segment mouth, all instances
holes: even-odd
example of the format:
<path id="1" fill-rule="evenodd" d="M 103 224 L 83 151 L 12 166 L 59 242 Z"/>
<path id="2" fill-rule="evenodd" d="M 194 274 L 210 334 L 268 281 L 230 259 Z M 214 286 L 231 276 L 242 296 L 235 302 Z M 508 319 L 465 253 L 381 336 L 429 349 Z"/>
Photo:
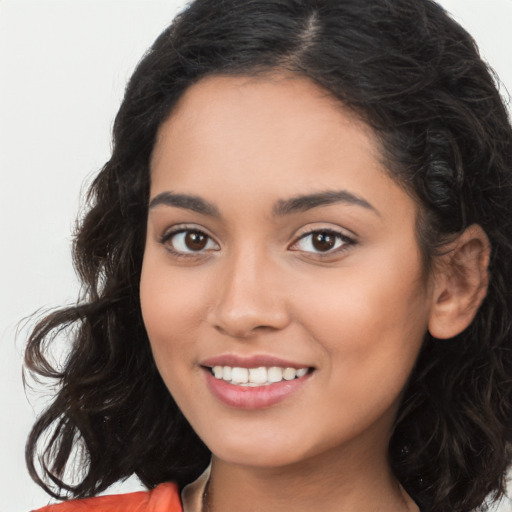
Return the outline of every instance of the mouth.
<path id="1" fill-rule="evenodd" d="M 314 369 L 307 367 L 298 368 L 288 367 L 272 366 L 268 367 L 262 366 L 250 368 L 235 366 L 226 366 L 216 365 L 211 367 L 207 367 L 215 379 L 224 381 L 232 385 L 246 387 L 254 387 L 267 386 L 285 381 L 291 381 L 302 378 Z"/>
<path id="2" fill-rule="evenodd" d="M 235 355 L 224 355 L 202 361 L 201 366 L 204 372 L 207 387 L 210 391 L 221 403 L 232 408 L 251 410 L 270 407 L 285 400 L 289 399 L 307 387 L 316 368 L 270 356 L 260 356 L 242 357 Z"/>

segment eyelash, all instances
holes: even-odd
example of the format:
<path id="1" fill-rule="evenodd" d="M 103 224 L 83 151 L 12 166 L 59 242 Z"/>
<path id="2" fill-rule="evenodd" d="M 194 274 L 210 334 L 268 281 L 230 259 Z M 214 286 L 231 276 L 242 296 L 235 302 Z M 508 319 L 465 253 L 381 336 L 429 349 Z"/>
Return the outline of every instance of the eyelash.
<path id="1" fill-rule="evenodd" d="M 338 231 L 331 229 L 312 229 L 299 236 L 298 239 L 289 246 L 289 250 L 300 251 L 300 249 L 293 248 L 298 245 L 301 241 L 318 234 L 335 237 L 335 247 L 326 251 L 302 251 L 302 252 L 314 255 L 319 258 L 326 258 L 344 252 L 357 243 L 354 239 Z M 176 228 L 163 234 L 159 241 L 171 253 L 176 257 L 187 258 L 200 256 L 213 249 L 209 248 L 203 249 L 197 251 L 191 250 L 187 251 L 177 250 L 173 245 L 169 243 L 176 236 L 182 234 L 197 234 L 206 237 L 206 244 L 213 243 L 218 247 L 218 244 L 206 233 L 200 229 L 185 226 Z"/>
<path id="2" fill-rule="evenodd" d="M 342 243 L 327 251 L 302 251 L 309 254 L 313 254 L 317 257 L 322 258 L 327 258 L 341 253 L 347 250 L 356 244 L 356 240 L 338 231 L 327 228 L 323 229 L 313 228 L 300 236 L 290 247 L 291 250 L 301 250 L 292 248 L 297 245 L 302 241 L 315 235 L 325 235 L 334 237 L 335 241 L 335 244 Z M 309 242 L 312 246 L 313 241 Z"/>
<path id="3" fill-rule="evenodd" d="M 196 257 L 204 254 L 207 250 L 193 251 L 194 250 L 184 251 L 178 250 L 169 242 L 178 235 L 183 234 L 196 234 L 204 236 L 207 239 L 206 244 L 212 242 L 217 245 L 209 235 L 200 229 L 182 226 L 184 227 L 178 227 L 163 234 L 159 241 L 172 254 L 177 257 L 185 258 Z"/>

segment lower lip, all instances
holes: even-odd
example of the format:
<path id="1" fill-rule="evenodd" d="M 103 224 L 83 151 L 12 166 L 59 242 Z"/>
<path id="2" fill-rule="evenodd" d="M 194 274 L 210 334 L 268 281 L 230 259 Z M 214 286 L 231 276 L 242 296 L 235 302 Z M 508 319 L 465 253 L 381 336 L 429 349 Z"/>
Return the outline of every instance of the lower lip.
<path id="1" fill-rule="evenodd" d="M 298 391 L 309 379 L 311 372 L 308 372 L 305 376 L 288 381 L 284 380 L 280 382 L 256 387 L 237 386 L 220 379 L 215 378 L 209 369 L 205 368 L 207 386 L 214 396 L 224 404 L 234 408 L 247 409 L 257 409 L 269 407 L 286 399 L 291 395 Z"/>

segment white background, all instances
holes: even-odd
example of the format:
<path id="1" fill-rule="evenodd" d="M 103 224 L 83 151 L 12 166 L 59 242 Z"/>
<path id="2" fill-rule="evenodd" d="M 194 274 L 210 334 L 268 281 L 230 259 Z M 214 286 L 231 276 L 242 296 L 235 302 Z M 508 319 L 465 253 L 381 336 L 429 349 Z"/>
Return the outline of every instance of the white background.
<path id="1" fill-rule="evenodd" d="M 32 395 L 30 405 L 23 389 L 21 378 L 21 361 L 27 330 L 20 321 L 38 309 L 61 305 L 75 300 L 78 288 L 71 265 L 70 252 L 71 232 L 85 186 L 109 157 L 111 127 L 125 84 L 138 60 L 160 32 L 186 2 L 182 0 L 151 1 L 133 0 L 0 0 L 0 383 L 0 512 L 24 512 L 47 503 L 49 499 L 29 478 L 24 465 L 24 443 L 36 413 L 45 401 Z M 469 30 L 480 44 L 481 51 L 512 91 L 512 0 L 443 0 L 442 4 Z M 133 480 L 110 491 L 138 489 L 137 482 Z M 512 511 L 512 507 L 504 503 L 499 512 Z"/>

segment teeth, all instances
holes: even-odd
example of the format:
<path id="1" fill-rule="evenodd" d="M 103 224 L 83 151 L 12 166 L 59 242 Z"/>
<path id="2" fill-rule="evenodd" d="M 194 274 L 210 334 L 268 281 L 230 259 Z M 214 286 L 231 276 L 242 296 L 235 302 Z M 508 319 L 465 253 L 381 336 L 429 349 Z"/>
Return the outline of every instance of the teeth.
<path id="1" fill-rule="evenodd" d="M 249 380 L 249 372 L 247 368 L 234 367 L 233 369 L 232 367 L 231 382 L 234 384 L 240 384 L 247 383 Z"/>
<path id="2" fill-rule="evenodd" d="M 268 370 L 268 381 L 272 383 L 279 382 L 283 379 L 283 372 L 282 368 L 278 367 L 270 367 Z"/>
<path id="3" fill-rule="evenodd" d="M 225 367 L 219 367 L 222 368 L 222 374 L 221 378 L 224 380 L 229 381 L 231 381 L 232 375 L 232 368 L 228 366 L 223 366 Z"/>
<path id="4" fill-rule="evenodd" d="M 215 366 L 211 369 L 213 376 L 217 379 L 221 379 L 235 385 L 254 387 L 280 382 L 284 380 L 288 381 L 305 376 L 309 372 L 307 367 L 298 369 L 289 367 L 285 368 L 277 367 L 269 367 L 247 368 L 223 366 Z"/>
<path id="5" fill-rule="evenodd" d="M 306 368 L 300 368 L 302 369 L 298 369 L 296 373 L 298 378 L 303 377 L 308 371 L 308 369 Z"/>
<path id="6" fill-rule="evenodd" d="M 248 381 L 252 383 L 259 384 L 264 384 L 267 380 L 267 369 L 264 367 L 260 367 L 258 368 L 253 368 L 249 369 L 249 377 Z"/>
<path id="7" fill-rule="evenodd" d="M 293 380 L 296 376 L 296 370 L 293 368 L 285 368 L 283 372 L 283 378 L 288 381 L 291 380 Z"/>

